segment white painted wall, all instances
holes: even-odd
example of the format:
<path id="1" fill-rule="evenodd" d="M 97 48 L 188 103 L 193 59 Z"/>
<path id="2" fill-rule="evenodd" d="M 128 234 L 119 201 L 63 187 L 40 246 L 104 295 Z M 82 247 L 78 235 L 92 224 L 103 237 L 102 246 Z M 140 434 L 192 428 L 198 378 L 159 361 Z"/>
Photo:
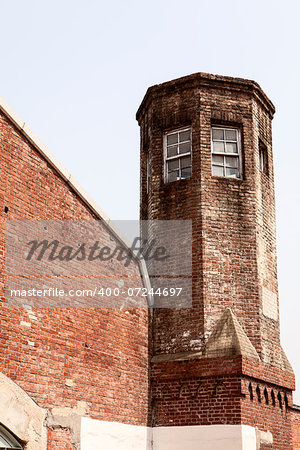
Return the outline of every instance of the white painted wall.
<path id="1" fill-rule="evenodd" d="M 81 450 L 151 450 L 151 429 L 145 426 L 139 426 L 113 422 L 101 421 L 84 417 L 83 416 L 81 424 Z"/>
<path id="2" fill-rule="evenodd" d="M 237 425 L 213 425 L 209 426 L 196 426 L 174 427 L 159 427 L 153 429 L 153 450 L 185 450 L 256 450 L 256 436 L 255 429 L 249 426 Z"/>
<path id="3" fill-rule="evenodd" d="M 150 428 L 113 422 L 100 421 L 84 417 L 81 424 L 81 450 L 188 450 L 256 450 L 256 433 L 255 428 L 243 425 L 223 425 L 201 426 L 169 427 L 162 427 Z"/>

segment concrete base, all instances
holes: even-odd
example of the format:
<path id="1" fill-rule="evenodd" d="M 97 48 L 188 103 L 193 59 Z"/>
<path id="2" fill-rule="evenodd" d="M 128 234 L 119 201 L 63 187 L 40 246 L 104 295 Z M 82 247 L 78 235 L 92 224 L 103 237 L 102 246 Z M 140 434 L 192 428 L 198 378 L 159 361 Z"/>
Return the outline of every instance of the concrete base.
<path id="1" fill-rule="evenodd" d="M 202 448 L 206 450 L 255 450 L 258 448 L 255 428 L 243 425 L 223 425 L 201 426 L 165 427 L 150 428 L 141 426 L 129 425 L 113 422 L 100 421 L 87 418 L 82 418 L 81 429 L 81 450 L 178 450 L 198 450 Z"/>
<path id="2" fill-rule="evenodd" d="M 45 425 L 46 411 L 38 406 L 23 389 L 3 374 L 0 372 L 0 423 L 14 434 L 18 440 L 26 443 L 26 450 L 39 450 L 47 448 L 47 430 Z"/>
<path id="3" fill-rule="evenodd" d="M 239 425 L 212 425 L 210 426 L 195 426 L 173 427 L 159 427 L 153 429 L 153 450 L 183 450 L 198 450 L 202 448 L 206 450 L 257 450 L 255 428 L 249 426 Z"/>
<path id="4" fill-rule="evenodd" d="M 143 426 L 137 426 L 114 422 L 101 421 L 84 417 L 81 419 L 81 450 L 149 450 L 153 447 L 151 441 L 152 437 L 151 428 Z"/>

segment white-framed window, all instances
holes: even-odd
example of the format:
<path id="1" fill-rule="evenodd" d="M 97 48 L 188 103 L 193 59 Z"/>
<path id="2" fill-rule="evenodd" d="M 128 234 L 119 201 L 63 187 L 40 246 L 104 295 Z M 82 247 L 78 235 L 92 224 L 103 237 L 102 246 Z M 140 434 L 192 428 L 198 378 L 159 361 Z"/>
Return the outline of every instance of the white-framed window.
<path id="1" fill-rule="evenodd" d="M 192 173 L 192 131 L 190 127 L 172 131 L 165 134 L 164 137 L 164 151 L 165 173 L 165 181 L 166 183 L 191 177 Z"/>
<path id="2" fill-rule="evenodd" d="M 212 142 L 211 146 L 212 150 L 212 174 L 216 176 L 242 179 L 242 162 L 241 141 L 240 130 L 237 128 L 230 127 L 212 126 L 211 134 Z"/>

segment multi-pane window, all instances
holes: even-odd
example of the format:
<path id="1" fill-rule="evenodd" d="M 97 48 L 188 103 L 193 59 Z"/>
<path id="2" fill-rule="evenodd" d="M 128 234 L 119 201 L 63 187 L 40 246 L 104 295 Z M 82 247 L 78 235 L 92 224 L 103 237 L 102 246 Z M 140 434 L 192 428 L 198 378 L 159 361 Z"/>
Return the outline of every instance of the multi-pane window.
<path id="1" fill-rule="evenodd" d="M 216 127 L 212 127 L 212 174 L 215 176 L 238 178 L 242 178 L 241 144 L 240 139 L 240 132 L 238 128 Z"/>
<path id="2" fill-rule="evenodd" d="M 165 152 L 165 181 L 170 182 L 191 177 L 192 173 L 192 153 L 191 128 L 187 128 L 167 133 L 164 138 L 165 140 L 164 146 Z"/>

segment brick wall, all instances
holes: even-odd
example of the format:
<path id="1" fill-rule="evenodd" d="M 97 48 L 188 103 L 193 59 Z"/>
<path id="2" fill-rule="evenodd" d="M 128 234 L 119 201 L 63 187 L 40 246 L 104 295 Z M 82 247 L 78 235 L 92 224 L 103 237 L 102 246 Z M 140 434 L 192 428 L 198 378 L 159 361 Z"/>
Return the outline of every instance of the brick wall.
<path id="1" fill-rule="evenodd" d="M 298 407 L 294 407 L 291 412 L 292 414 L 292 423 L 293 449 L 295 450 L 299 450 L 300 448 L 300 408 Z"/>
<path id="2" fill-rule="evenodd" d="M 153 364 L 151 375 L 152 382 L 153 426 L 175 426 L 198 425 L 233 424 L 240 423 L 241 412 L 240 397 L 240 378 L 238 374 L 239 360 L 235 359 L 226 361 L 224 365 L 220 366 L 220 360 L 197 360 L 176 362 L 170 361 Z"/>
<path id="3" fill-rule="evenodd" d="M 252 426 L 263 432 L 271 431 L 273 436 L 273 444 L 259 447 L 263 449 L 286 449 L 291 448 L 291 441 L 292 437 L 291 422 L 292 418 L 290 406 L 292 405 L 293 399 L 294 380 L 291 374 L 283 374 L 279 371 L 275 369 L 267 372 L 267 368 L 265 364 L 257 364 L 255 368 L 248 360 L 247 364 L 248 368 L 243 370 L 244 375 L 247 371 L 249 375 L 242 378 L 241 391 L 241 415 L 243 424 Z"/>
<path id="4" fill-rule="evenodd" d="M 12 309 L 6 306 L 4 298 L 4 232 L 6 219 L 75 220 L 93 220 L 96 216 L 41 155 L 37 152 L 2 114 L 0 120 L 0 235 L 1 275 L 0 284 L 1 294 L 0 317 L 0 370 L 19 385 L 42 407 L 50 410 L 54 407 L 78 408 L 79 401 L 84 414 L 98 419 L 144 425 L 147 423 L 148 393 L 148 311 L 144 309 L 35 309 L 27 310 L 22 308 Z M 126 271 L 128 286 L 143 287 L 138 266 L 135 262 Z M 69 432 L 49 432 L 49 448 L 60 448 L 56 441 L 68 441 Z M 114 241 L 115 238 L 103 224 L 102 229 L 102 239 Z M 115 261 L 116 266 L 110 268 L 111 273 L 124 273 L 124 266 Z M 103 271 L 107 271 L 107 264 L 103 262 Z M 89 279 L 83 285 L 89 287 Z"/>
<path id="5" fill-rule="evenodd" d="M 72 450 L 75 448 L 72 444 L 72 438 L 70 430 L 69 430 L 65 428 L 62 428 L 58 429 L 54 429 L 56 430 L 49 429 L 48 431 L 48 435 L 47 450 Z"/>
<path id="6" fill-rule="evenodd" d="M 273 445 L 265 448 L 280 450 L 291 448 L 291 419 L 292 391 L 294 387 L 294 379 L 292 375 L 287 373 L 283 374 L 277 369 L 267 371 L 266 366 L 260 363 L 253 364 L 250 360 L 239 357 L 227 359 L 199 359 L 153 363 L 152 370 L 152 394 L 153 414 L 152 418 L 154 426 L 216 425 L 221 424 L 233 425 L 242 423 L 266 432 L 271 431 L 273 435 Z M 280 379 L 280 385 L 277 384 Z"/>

